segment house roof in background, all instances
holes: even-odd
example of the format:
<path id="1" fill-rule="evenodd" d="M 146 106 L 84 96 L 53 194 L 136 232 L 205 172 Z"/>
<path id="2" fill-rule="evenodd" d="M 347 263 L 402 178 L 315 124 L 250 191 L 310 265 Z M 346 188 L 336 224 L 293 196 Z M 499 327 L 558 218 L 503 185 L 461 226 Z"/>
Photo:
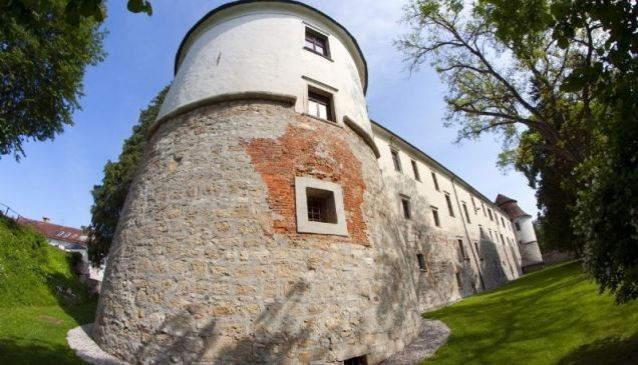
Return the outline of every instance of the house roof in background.
<path id="1" fill-rule="evenodd" d="M 30 219 L 23 217 L 19 217 L 17 221 L 22 224 L 30 226 L 43 234 L 47 238 L 86 246 L 88 238 L 85 232 L 80 229 L 54 224 L 49 222 Z"/>
<path id="2" fill-rule="evenodd" d="M 524 216 L 531 216 L 526 213 L 518 206 L 517 201 L 499 193 L 495 201 L 498 206 L 507 213 L 510 219 L 515 219 Z"/>

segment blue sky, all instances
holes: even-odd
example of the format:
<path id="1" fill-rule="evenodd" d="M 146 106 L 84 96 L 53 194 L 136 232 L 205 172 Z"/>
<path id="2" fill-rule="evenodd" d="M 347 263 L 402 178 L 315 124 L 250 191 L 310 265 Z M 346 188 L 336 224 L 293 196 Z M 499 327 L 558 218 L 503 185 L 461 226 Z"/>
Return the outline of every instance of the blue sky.
<path id="1" fill-rule="evenodd" d="M 101 181 L 106 160 L 115 160 L 120 152 L 123 140 L 129 136 L 141 110 L 172 78 L 174 55 L 182 38 L 190 27 L 206 13 L 226 1 L 180 0 L 153 0 L 154 13 L 152 17 L 126 12 L 124 1 L 108 2 L 109 17 L 105 24 L 108 34 L 104 43 L 108 55 L 105 61 L 87 70 L 84 82 L 84 96 L 81 100 L 82 110 L 74 113 L 75 124 L 52 141 L 27 143 L 25 149 L 27 156 L 17 163 L 9 156 L 0 157 L 0 201 L 27 217 L 37 219 L 47 215 L 55 223 L 79 227 L 90 224 L 91 188 Z M 410 75 L 401 53 L 394 48 L 392 41 L 407 30 L 400 23 L 404 1 L 350 0 L 308 0 L 308 4 L 322 10 L 345 26 L 357 39 L 368 62 L 369 82 L 367 97 L 370 117 L 409 141 L 453 171 L 488 197 L 494 199 L 499 192 L 516 199 L 524 210 L 533 215 L 537 212 L 534 195 L 522 174 L 511 170 L 505 175 L 494 165 L 501 145 L 493 136 L 487 135 L 477 142 L 470 141 L 454 145 L 456 129 L 443 127 L 445 85 L 441 83 L 436 73 L 426 64 L 417 73 Z"/>

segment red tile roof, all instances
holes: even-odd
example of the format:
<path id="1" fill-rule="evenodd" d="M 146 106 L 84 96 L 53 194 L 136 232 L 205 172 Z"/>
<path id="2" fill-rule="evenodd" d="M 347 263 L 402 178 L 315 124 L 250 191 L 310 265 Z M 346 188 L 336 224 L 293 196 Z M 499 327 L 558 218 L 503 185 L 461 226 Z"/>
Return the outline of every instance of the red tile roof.
<path id="1" fill-rule="evenodd" d="M 85 245 L 88 238 L 85 232 L 80 229 L 54 224 L 48 222 L 29 219 L 22 217 L 18 217 L 18 223 L 30 226 L 42 233 L 45 237 L 76 244 Z"/>
<path id="2" fill-rule="evenodd" d="M 499 194 L 496 199 L 495 202 L 500 208 L 506 212 L 510 219 L 515 219 L 524 216 L 530 216 L 526 213 L 518 206 L 517 201 L 506 196 Z"/>

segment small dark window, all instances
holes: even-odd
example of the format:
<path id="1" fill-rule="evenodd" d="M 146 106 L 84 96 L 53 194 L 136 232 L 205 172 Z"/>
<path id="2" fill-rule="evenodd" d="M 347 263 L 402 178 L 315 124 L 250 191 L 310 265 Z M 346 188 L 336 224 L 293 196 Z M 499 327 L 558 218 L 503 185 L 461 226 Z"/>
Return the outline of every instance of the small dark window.
<path id="1" fill-rule="evenodd" d="M 435 225 L 435 226 L 439 227 L 441 226 L 439 217 L 438 210 L 436 207 L 432 207 L 432 212 Z"/>
<path id="2" fill-rule="evenodd" d="M 400 159 L 398 150 L 391 149 L 391 154 L 395 170 L 400 172 L 402 171 Z"/>
<path id="3" fill-rule="evenodd" d="M 343 365 L 366 365 L 368 364 L 366 356 L 360 356 L 352 358 L 345 360 L 344 359 Z"/>
<path id="4" fill-rule="evenodd" d="M 449 213 L 450 216 L 455 217 L 455 216 L 451 200 L 450 195 L 446 193 L 445 196 L 446 201 Z"/>
<path id="5" fill-rule="evenodd" d="M 517 231 L 520 231 L 521 230 L 520 226 L 518 222 L 515 222 L 515 226 Z"/>
<path id="6" fill-rule="evenodd" d="M 310 221 L 337 224 L 337 217 L 335 203 L 334 193 L 331 191 L 312 188 L 306 188 L 308 219 Z"/>
<path id="7" fill-rule="evenodd" d="M 487 216 L 486 211 L 484 203 L 481 203 L 483 213 L 486 218 Z"/>
<path id="8" fill-rule="evenodd" d="M 419 268 L 419 270 L 425 272 L 427 271 L 427 267 L 424 255 L 420 253 L 416 255 L 417 257 L 418 264 Z"/>
<path id="9" fill-rule="evenodd" d="M 493 217 L 492 212 L 490 208 L 488 208 L 488 212 L 490 220 L 493 221 Z"/>
<path id="10" fill-rule="evenodd" d="M 401 202 L 404 218 L 409 219 L 411 218 L 410 204 L 410 200 L 409 197 L 403 196 L 401 196 Z"/>
<path id="11" fill-rule="evenodd" d="M 477 242 L 475 240 L 474 245 L 475 249 L 478 256 L 479 255 L 480 257 L 480 252 L 479 247 Z"/>
<path id="12" fill-rule="evenodd" d="M 308 114 L 315 117 L 327 120 L 334 121 L 332 109 L 332 97 L 328 95 L 320 94 L 315 92 L 309 91 L 308 94 Z"/>
<path id="13" fill-rule="evenodd" d="M 471 221 L 470 217 L 466 203 L 464 203 L 462 204 L 466 218 L 466 220 L 468 224 L 472 222 Z"/>
<path id="14" fill-rule="evenodd" d="M 471 198 L 472 205 L 476 216 L 478 213 L 478 208 L 477 208 L 475 200 L 473 196 Z"/>
<path id="15" fill-rule="evenodd" d="M 315 53 L 326 57 L 330 57 L 329 47 L 328 42 L 328 37 L 325 35 L 315 31 L 309 28 L 306 28 L 305 39 L 305 49 Z"/>
<path id="16" fill-rule="evenodd" d="M 457 283 L 459 289 L 463 289 L 461 278 L 461 274 L 458 272 L 456 272 L 455 275 Z"/>
<path id="17" fill-rule="evenodd" d="M 433 171 L 431 174 L 433 180 L 434 186 L 436 191 L 440 191 L 436 174 Z"/>
<path id="18" fill-rule="evenodd" d="M 459 255 L 460 261 L 464 260 L 467 257 L 465 251 L 463 244 L 463 240 L 460 239 L 456 242 L 458 242 L 459 251 Z"/>
<path id="19" fill-rule="evenodd" d="M 411 159 L 412 170 L 413 168 L 414 177 L 417 181 L 421 181 L 419 172 L 418 167 L 416 161 L 412 160 Z"/>
<path id="20" fill-rule="evenodd" d="M 502 234 L 498 234 L 500 235 L 500 239 L 503 245 L 505 245 L 505 241 L 503 236 Z"/>
<path id="21" fill-rule="evenodd" d="M 500 217 L 502 226 L 505 227 L 505 222 L 503 218 L 504 217 Z"/>

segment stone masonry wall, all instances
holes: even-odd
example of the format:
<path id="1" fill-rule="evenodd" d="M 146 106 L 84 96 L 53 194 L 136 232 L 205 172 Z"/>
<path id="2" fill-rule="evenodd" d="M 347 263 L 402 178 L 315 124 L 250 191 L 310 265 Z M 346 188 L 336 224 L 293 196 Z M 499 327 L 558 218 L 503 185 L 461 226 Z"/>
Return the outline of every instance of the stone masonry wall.
<path id="1" fill-rule="evenodd" d="M 364 141 L 351 130 L 299 115 L 292 108 L 278 103 L 253 101 L 226 103 L 201 108 L 164 123 L 156 131 L 143 158 L 128 197 L 109 258 L 93 336 L 104 350 L 134 364 L 337 364 L 350 357 L 366 355 L 371 365 L 401 349 L 419 332 L 421 322 L 417 308 L 417 286 L 420 276 L 411 243 L 403 239 L 396 215 L 386 198 L 376 159 Z M 295 233 L 294 227 L 294 175 L 327 179 L 343 185 L 349 237 Z"/>

